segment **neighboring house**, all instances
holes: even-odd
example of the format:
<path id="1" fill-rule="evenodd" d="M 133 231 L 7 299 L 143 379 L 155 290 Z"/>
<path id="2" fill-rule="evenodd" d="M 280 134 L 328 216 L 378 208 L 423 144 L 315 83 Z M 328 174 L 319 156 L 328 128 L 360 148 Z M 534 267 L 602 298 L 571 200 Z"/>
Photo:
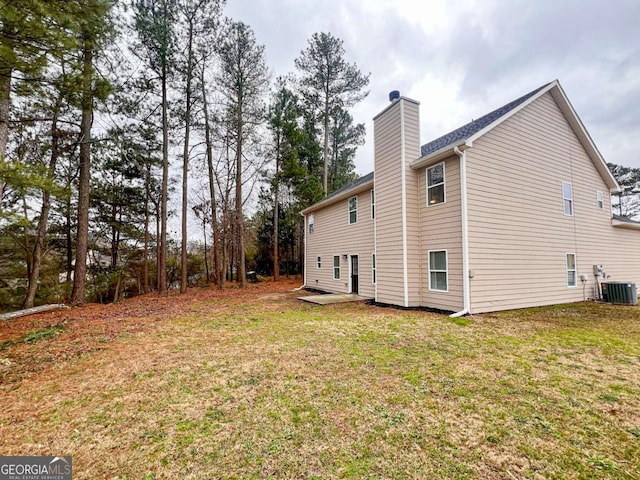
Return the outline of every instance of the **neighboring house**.
<path id="1" fill-rule="evenodd" d="M 448 134 L 421 146 L 419 136 L 419 103 L 396 94 L 390 105 L 374 118 L 375 170 L 303 211 L 305 219 L 305 287 L 331 292 L 355 292 L 381 303 L 409 307 L 428 307 L 465 314 L 580 301 L 598 296 L 597 282 L 606 279 L 640 283 L 640 224 L 612 215 L 610 193 L 619 187 L 559 83 L 554 81 Z M 594 264 L 603 266 L 604 274 L 596 278 Z"/>

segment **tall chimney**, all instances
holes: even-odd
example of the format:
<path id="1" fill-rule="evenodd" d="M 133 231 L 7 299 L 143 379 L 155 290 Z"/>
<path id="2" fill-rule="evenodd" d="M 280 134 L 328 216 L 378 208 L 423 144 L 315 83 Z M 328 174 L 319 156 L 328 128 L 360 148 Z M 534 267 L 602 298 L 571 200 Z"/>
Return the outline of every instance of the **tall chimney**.
<path id="1" fill-rule="evenodd" d="M 407 307 L 420 305 L 420 267 L 418 207 L 418 176 L 416 171 L 410 168 L 410 163 L 420 157 L 419 119 L 419 102 L 400 96 L 398 91 L 392 91 L 389 95 L 389 100 L 393 102 L 374 118 L 374 184 L 376 203 L 375 233 L 377 282 L 376 301 Z"/>

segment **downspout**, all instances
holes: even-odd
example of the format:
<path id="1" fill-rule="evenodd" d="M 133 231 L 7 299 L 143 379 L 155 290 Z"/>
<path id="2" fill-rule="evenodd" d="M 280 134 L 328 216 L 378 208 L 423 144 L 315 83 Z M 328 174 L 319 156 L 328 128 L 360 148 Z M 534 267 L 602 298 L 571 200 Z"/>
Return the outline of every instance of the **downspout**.
<path id="1" fill-rule="evenodd" d="M 307 284 L 307 270 L 308 270 L 307 266 L 308 262 L 307 251 L 307 236 L 308 232 L 307 219 L 308 218 L 306 214 L 303 214 L 304 221 L 303 222 L 303 233 L 304 253 L 303 276 L 303 284 L 300 289 L 306 288 Z"/>
<path id="2" fill-rule="evenodd" d="M 377 296 L 378 290 L 378 268 L 377 245 L 377 205 L 374 205 L 374 210 L 375 212 L 373 220 L 374 240 L 374 250 L 373 254 L 375 255 L 376 269 L 376 281 L 374 285 L 374 299 L 377 303 L 378 294 Z M 374 169 L 373 186 L 373 190 L 372 190 L 374 197 L 374 203 L 376 200 L 376 190 L 375 173 Z"/>
<path id="3" fill-rule="evenodd" d="M 462 242 L 463 272 L 463 310 L 450 315 L 451 318 L 463 316 L 471 312 L 470 300 L 469 256 L 468 233 L 468 215 L 467 192 L 466 169 L 466 150 L 461 151 L 456 145 L 453 151 L 459 156 L 460 162 L 461 202 Z"/>

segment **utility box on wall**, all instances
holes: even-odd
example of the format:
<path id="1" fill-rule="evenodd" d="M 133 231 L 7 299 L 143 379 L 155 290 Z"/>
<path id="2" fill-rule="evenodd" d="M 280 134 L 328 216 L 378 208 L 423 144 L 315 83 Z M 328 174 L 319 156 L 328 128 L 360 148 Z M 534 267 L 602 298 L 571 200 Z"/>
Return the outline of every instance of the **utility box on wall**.
<path id="1" fill-rule="evenodd" d="M 612 303 L 634 305 L 638 305 L 637 292 L 637 287 L 635 283 L 627 282 L 602 282 L 602 294 L 604 302 Z"/>

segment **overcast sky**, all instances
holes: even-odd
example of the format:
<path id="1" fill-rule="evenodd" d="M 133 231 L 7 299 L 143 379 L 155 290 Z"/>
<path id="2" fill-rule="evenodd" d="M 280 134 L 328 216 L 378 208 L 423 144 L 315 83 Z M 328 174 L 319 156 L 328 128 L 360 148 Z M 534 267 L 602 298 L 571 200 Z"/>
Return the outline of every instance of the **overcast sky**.
<path id="1" fill-rule="evenodd" d="M 267 61 L 276 75 L 294 72 L 294 62 L 314 32 L 329 32 L 344 41 L 347 61 L 356 63 L 362 72 L 370 74 L 369 97 L 352 110 L 356 122 L 366 124 L 366 145 L 358 150 L 355 170 L 362 175 L 373 170 L 372 118 L 388 104 L 388 91 L 394 90 L 421 103 L 421 143 L 425 143 L 546 83 L 558 79 L 606 161 L 640 168 L 640 157 L 635 141 L 640 140 L 640 0 L 577 1 L 547 0 L 254 0 L 227 0 L 226 15 L 249 24 L 255 32 L 258 42 L 266 46 Z"/>

